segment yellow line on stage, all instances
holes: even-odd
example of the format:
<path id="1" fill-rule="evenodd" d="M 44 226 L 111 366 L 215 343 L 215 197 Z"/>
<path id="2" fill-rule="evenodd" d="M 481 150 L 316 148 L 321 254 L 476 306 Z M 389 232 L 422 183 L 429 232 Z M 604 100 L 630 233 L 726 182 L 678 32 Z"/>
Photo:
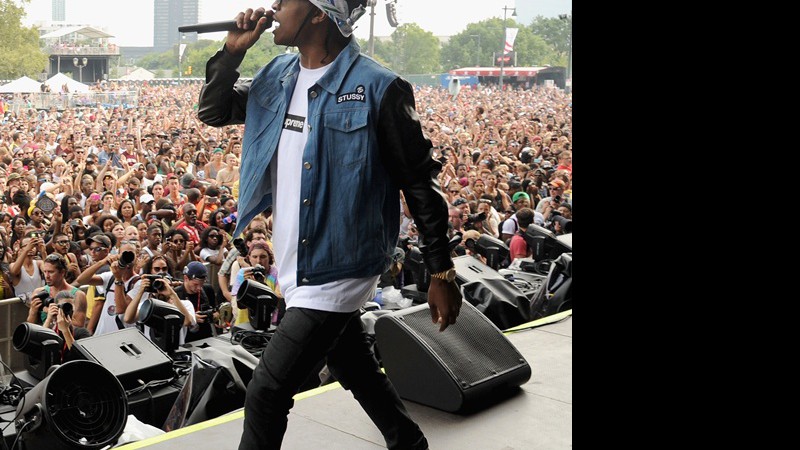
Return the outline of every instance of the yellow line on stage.
<path id="1" fill-rule="evenodd" d="M 115 447 L 115 450 L 131 450 L 143 448 L 183 436 L 198 431 L 226 423 L 235 420 L 244 418 L 244 410 L 242 409 L 219 417 L 163 434 L 132 443 L 119 447 Z M 293 398 L 296 401 L 322 394 L 342 387 L 337 381 L 330 384 L 296 394 Z"/>
<path id="2" fill-rule="evenodd" d="M 542 318 L 535 321 L 530 322 L 523 324 L 517 326 L 503 331 L 504 335 L 505 334 L 521 331 L 557 322 L 563 320 L 563 319 L 572 315 L 572 309 Z"/>

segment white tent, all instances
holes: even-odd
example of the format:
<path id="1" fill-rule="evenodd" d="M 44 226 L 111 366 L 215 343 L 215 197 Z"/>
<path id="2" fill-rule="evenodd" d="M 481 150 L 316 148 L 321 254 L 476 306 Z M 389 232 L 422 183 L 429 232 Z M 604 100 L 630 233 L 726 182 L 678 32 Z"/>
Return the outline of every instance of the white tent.
<path id="1" fill-rule="evenodd" d="M 51 92 L 56 93 L 62 93 L 62 86 L 66 83 L 70 93 L 81 92 L 89 92 L 90 89 L 88 85 L 79 82 L 69 77 L 62 73 L 57 73 L 45 82 L 50 88 Z"/>
<path id="2" fill-rule="evenodd" d="M 41 83 L 26 76 L 20 78 L 2 86 L 0 86 L 0 93 L 30 93 L 41 92 Z"/>
<path id="3" fill-rule="evenodd" d="M 155 78 L 155 74 L 148 70 L 140 67 L 128 74 L 119 78 L 122 80 L 151 80 Z"/>

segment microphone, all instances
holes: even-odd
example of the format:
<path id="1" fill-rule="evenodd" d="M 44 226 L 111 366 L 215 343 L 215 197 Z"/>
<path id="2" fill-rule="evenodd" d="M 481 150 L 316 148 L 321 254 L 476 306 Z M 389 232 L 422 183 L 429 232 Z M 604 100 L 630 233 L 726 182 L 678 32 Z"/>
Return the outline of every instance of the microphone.
<path id="1" fill-rule="evenodd" d="M 206 33 L 213 32 L 233 31 L 238 29 L 235 20 L 231 20 L 225 21 L 179 26 L 178 31 L 183 33 L 188 32 Z"/>

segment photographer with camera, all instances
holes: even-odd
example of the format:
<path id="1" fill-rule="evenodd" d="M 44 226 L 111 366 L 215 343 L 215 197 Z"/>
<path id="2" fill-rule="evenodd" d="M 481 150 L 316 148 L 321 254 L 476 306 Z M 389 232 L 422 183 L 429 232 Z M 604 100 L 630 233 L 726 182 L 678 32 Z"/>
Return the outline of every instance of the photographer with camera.
<path id="1" fill-rule="evenodd" d="M 42 271 L 44 275 L 46 285 L 33 291 L 27 322 L 39 324 L 43 323 L 48 326 L 48 315 L 55 317 L 56 310 L 49 311 L 48 307 L 54 303 L 53 299 L 57 298 L 58 294 L 63 292 L 73 299 L 70 312 L 71 322 L 78 327 L 83 327 L 85 323 L 87 308 L 86 294 L 78 288 L 67 283 L 65 279 L 69 264 L 65 257 L 57 253 L 52 253 L 45 258 L 42 265 Z"/>
<path id="2" fill-rule="evenodd" d="M 232 296 L 229 288 L 231 275 L 233 273 L 237 273 L 241 267 L 250 266 L 246 258 L 250 247 L 256 243 L 267 243 L 268 236 L 266 227 L 261 225 L 260 215 L 251 222 L 249 229 L 244 233 L 244 241 L 240 238 L 233 241 L 233 249 L 229 252 L 221 266 L 218 273 L 219 286 L 223 296 L 226 301 L 232 302 Z"/>
<path id="3" fill-rule="evenodd" d="M 218 306 L 214 292 L 210 285 L 206 283 L 208 272 L 204 264 L 198 261 L 192 261 L 183 269 L 183 282 L 173 290 L 181 300 L 188 300 L 191 304 L 195 312 L 196 326 L 189 330 L 186 342 L 190 342 L 213 336 L 212 328 L 212 323 L 217 317 L 216 307 Z"/>
<path id="4" fill-rule="evenodd" d="M 549 182 L 549 196 L 542 199 L 536 207 L 536 211 L 543 214 L 545 213 L 545 209 L 549 207 L 553 210 L 557 209 L 561 204 L 562 202 L 567 201 L 569 204 L 569 199 L 563 197 L 564 191 L 567 184 L 559 178 L 555 178 Z"/>
<path id="5" fill-rule="evenodd" d="M 547 217 L 547 221 L 545 227 L 557 235 L 561 235 L 569 233 L 572 233 L 572 207 L 566 202 L 560 204 L 555 210 L 548 206 L 545 210 L 545 216 Z"/>
<path id="6" fill-rule="evenodd" d="M 136 253 L 137 247 L 129 243 L 121 244 L 119 255 L 110 255 L 87 268 L 73 284 L 79 285 L 86 284 L 97 286 L 103 286 L 105 290 L 105 298 L 103 302 L 95 301 L 88 329 L 95 335 L 99 335 L 132 326 L 124 324 L 121 317 L 131 302 L 141 289 L 141 277 L 135 274 Z M 99 275 L 95 272 L 106 264 L 110 264 L 110 271 Z"/>
<path id="7" fill-rule="evenodd" d="M 167 302 L 177 307 L 184 316 L 184 325 L 181 329 L 180 334 L 179 345 L 184 345 L 189 328 L 197 325 L 194 308 L 190 300 L 181 300 L 172 286 L 171 264 L 166 257 L 159 255 L 150 259 L 143 268 L 143 274 L 141 282 L 141 288 L 126 309 L 123 320 L 127 324 L 135 324 L 139 318 L 139 310 L 144 299 L 153 297 Z M 150 334 L 146 326 L 142 332 L 149 338 Z"/>
<path id="8" fill-rule="evenodd" d="M 75 299 L 69 290 L 64 290 L 51 297 L 49 293 L 42 290 L 36 294 L 31 305 L 27 322 L 41 325 L 46 328 L 52 329 L 63 338 L 64 344 L 61 350 L 61 362 L 70 360 L 70 354 L 74 341 L 92 336 L 91 332 L 83 326 L 79 326 L 74 317 L 78 308 L 75 304 Z M 85 314 L 85 299 L 84 301 L 84 316 Z M 45 316 L 42 321 L 39 316 Z M 77 293 L 83 294 L 78 289 Z"/>
<path id="9" fill-rule="evenodd" d="M 250 246 L 246 259 L 251 266 L 240 268 L 237 273 L 230 291 L 232 298 L 231 303 L 233 312 L 235 319 L 235 324 L 249 323 L 249 315 L 247 309 L 239 310 L 236 301 L 236 296 L 241 285 L 245 279 L 253 280 L 266 285 L 271 288 L 276 295 L 281 296 L 279 288 L 277 284 L 277 277 L 278 271 L 274 264 L 274 255 L 268 244 L 264 242 L 256 242 Z M 273 322 L 277 318 L 273 315 Z"/>

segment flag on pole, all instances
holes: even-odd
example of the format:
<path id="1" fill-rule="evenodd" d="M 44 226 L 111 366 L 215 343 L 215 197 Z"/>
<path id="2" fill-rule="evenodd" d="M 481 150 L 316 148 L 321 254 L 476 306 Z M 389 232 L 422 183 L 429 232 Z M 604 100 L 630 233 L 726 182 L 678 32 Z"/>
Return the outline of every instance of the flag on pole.
<path id="1" fill-rule="evenodd" d="M 504 54 L 507 54 L 513 51 L 513 47 L 519 28 L 507 28 L 506 31 Z"/>
<path id="2" fill-rule="evenodd" d="M 182 43 L 179 45 L 179 61 L 182 60 L 183 55 L 188 44 Z"/>

